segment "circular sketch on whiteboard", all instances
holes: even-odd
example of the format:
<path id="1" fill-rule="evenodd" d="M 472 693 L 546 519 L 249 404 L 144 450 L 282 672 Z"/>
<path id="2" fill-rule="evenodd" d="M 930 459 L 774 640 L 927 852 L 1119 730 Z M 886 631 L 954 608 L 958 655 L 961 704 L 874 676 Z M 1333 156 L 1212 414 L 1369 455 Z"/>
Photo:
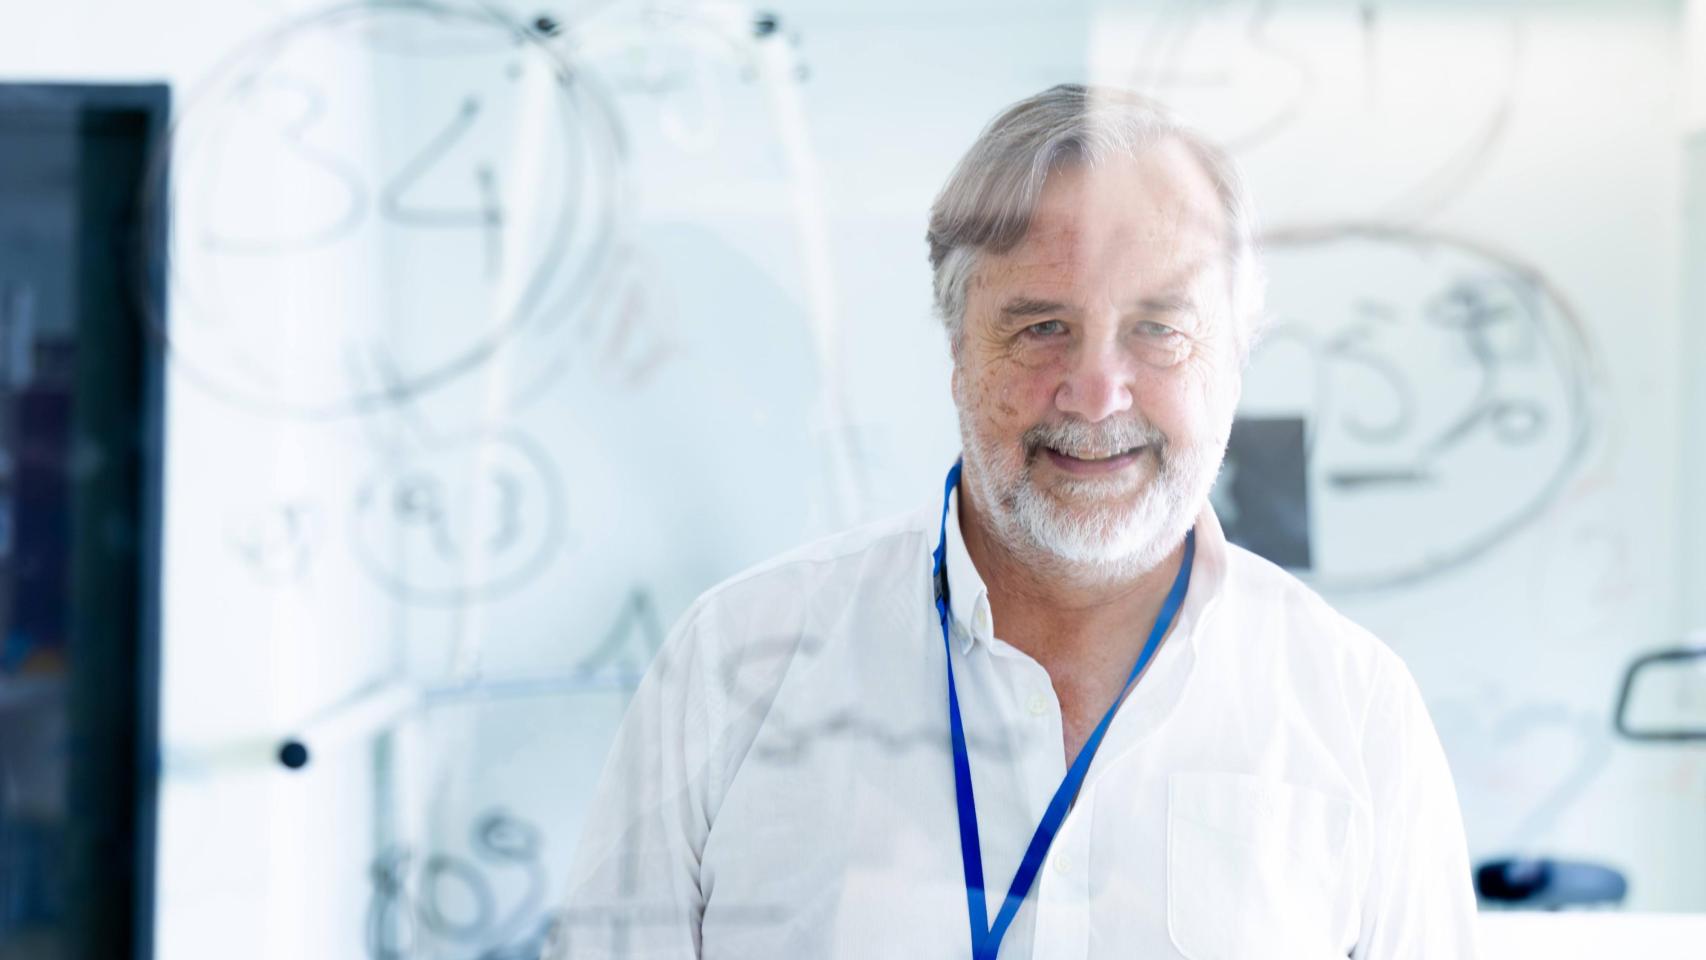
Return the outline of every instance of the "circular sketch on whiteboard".
<path id="1" fill-rule="evenodd" d="M 1301 203 L 1317 217 L 1378 215 L 1414 221 L 1460 196 L 1492 159 L 1512 118 L 1524 69 L 1524 19 L 1493 4 L 1440 29 L 1437 14 L 1423 6 L 1336 0 L 1299 5 L 1260 0 L 1163 0 L 1154 3 L 1114 5 L 1098 12 L 1092 57 L 1109 76 L 1164 103 L 1212 140 L 1236 155 L 1263 155 L 1265 167 L 1286 171 L 1286 203 Z"/>
<path id="2" fill-rule="evenodd" d="M 1593 427 L 1591 358 L 1582 324 L 1556 289 L 1534 268 L 1468 240 L 1377 225 L 1355 225 L 1275 232 L 1265 239 L 1271 281 L 1268 304 L 1275 325 L 1251 359 L 1239 417 L 1301 419 L 1305 425 L 1311 561 L 1305 576 L 1324 590 L 1400 586 L 1478 557 L 1538 515 L 1555 499 L 1586 454 Z"/>
<path id="3" fill-rule="evenodd" d="M 481 10 L 422 2 L 341 5 L 288 23 L 228 57 L 186 106 L 170 140 L 171 190 L 164 153 L 149 181 L 150 216 L 173 216 L 170 262 L 175 312 L 169 327 L 155 318 L 180 368 L 224 398 L 270 412 L 303 416 L 338 416 L 401 402 L 477 368 L 547 311 L 561 315 L 566 299 L 596 291 L 610 255 L 623 198 L 620 134 L 607 97 L 562 62 L 536 34 Z"/>
<path id="4" fill-rule="evenodd" d="M 472 603 L 494 599 L 529 583 L 547 568 L 563 537 L 563 504 L 557 472 L 542 450 L 521 435 L 486 435 L 467 438 L 393 461 L 373 471 L 360 486 L 351 513 L 352 550 L 369 574 L 403 601 L 427 605 Z"/>

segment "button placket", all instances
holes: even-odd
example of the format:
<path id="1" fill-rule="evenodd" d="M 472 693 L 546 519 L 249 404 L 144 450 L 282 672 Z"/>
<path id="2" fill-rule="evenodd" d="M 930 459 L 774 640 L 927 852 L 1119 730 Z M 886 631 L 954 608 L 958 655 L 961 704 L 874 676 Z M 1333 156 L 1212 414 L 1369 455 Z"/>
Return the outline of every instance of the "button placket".
<path id="1" fill-rule="evenodd" d="M 1046 869 L 1039 878 L 1038 905 L 1036 917 L 1035 960 L 1085 960 L 1089 954 L 1089 847 L 1092 807 L 1089 797 L 1082 795 L 1051 846 Z"/>

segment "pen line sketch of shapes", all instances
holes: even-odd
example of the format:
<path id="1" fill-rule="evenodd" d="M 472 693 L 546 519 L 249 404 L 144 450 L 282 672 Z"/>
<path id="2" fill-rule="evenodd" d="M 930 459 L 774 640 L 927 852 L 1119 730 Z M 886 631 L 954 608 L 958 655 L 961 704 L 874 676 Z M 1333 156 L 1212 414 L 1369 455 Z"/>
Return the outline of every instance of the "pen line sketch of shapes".
<path id="1" fill-rule="evenodd" d="M 561 265 L 571 247 L 584 249 L 561 286 L 571 292 L 587 289 L 605 267 L 614 234 L 628 207 L 626 140 L 610 98 L 590 75 L 571 67 L 537 36 L 490 6 L 461 7 L 430 0 L 378 0 L 338 5 L 292 18 L 233 50 L 194 87 L 149 165 L 139 214 L 144 230 L 172 219 L 171 163 L 183 167 L 209 135 L 198 128 L 219 94 L 249 83 L 276 64 L 293 41 L 319 32 L 349 30 L 382 17 L 422 18 L 510 36 L 531 55 L 545 57 L 557 97 L 554 107 L 567 157 L 561 174 L 566 195 L 555 213 L 557 220 L 508 312 L 447 358 L 436 359 L 408 375 L 404 391 L 411 396 L 433 391 L 478 369 L 534 320 L 551 283 L 546 279 Z M 146 295 L 153 278 L 153 264 L 139 260 L 130 269 L 132 284 L 152 336 L 166 345 L 176 370 L 200 389 L 230 404 L 270 415 L 315 420 L 363 414 L 397 401 L 396 393 L 365 394 L 341 389 L 336 396 L 292 397 L 234 344 L 195 344 L 196 339 L 230 337 L 230 321 L 242 312 L 223 307 L 218 297 L 204 304 L 194 292 L 200 284 L 184 272 L 180 238 L 163 255 L 184 307 L 172 326 Z M 167 236 L 181 238 L 196 231 L 182 225 Z M 203 351 L 223 354 L 218 364 L 204 362 Z"/>
<path id="2" fill-rule="evenodd" d="M 1299 89 L 1285 108 L 1261 126 L 1227 142 L 1224 146 L 1228 151 L 1239 153 L 1247 152 L 1268 141 L 1293 124 L 1305 105 L 1313 96 L 1317 81 L 1314 72 L 1307 59 L 1272 42 L 1267 36 L 1268 27 L 1277 4 L 1276 0 L 1262 0 L 1257 11 L 1253 13 L 1247 27 L 1247 37 L 1252 47 L 1287 65 L 1297 79 Z"/>
<path id="3" fill-rule="evenodd" d="M 1324 342 L 1302 321 L 1295 318 L 1278 317 L 1261 335 L 1251 353 L 1285 343 L 1294 343 L 1309 356 L 1314 373 L 1308 415 L 1304 417 L 1303 452 L 1306 464 L 1314 459 L 1317 442 L 1322 433 L 1320 424 L 1336 422 L 1363 442 L 1386 443 L 1410 426 L 1415 406 L 1413 390 L 1407 380 L 1394 366 L 1371 354 L 1357 354 L 1353 356 L 1391 390 L 1399 407 L 1388 424 L 1371 426 L 1356 419 L 1355 411 L 1339 412 L 1334 391 L 1324 371 L 1333 359 L 1349 355 L 1344 336 L 1336 336 Z"/>
<path id="4" fill-rule="evenodd" d="M 1304 417 L 1304 455 L 1307 462 L 1314 458 L 1316 440 L 1319 436 L 1318 421 L 1326 421 L 1333 417 L 1335 412 L 1333 392 L 1327 378 L 1320 372 L 1325 354 L 1325 347 L 1303 321 L 1296 318 L 1277 317 L 1262 333 L 1252 348 L 1250 356 L 1254 357 L 1261 351 L 1285 343 L 1294 343 L 1310 357 L 1314 371 L 1309 409 L 1313 415 Z"/>
<path id="5" fill-rule="evenodd" d="M 810 634 L 776 635 L 754 638 L 730 648 L 730 657 L 717 664 L 718 675 L 724 699 L 732 703 L 743 699 L 754 700 L 766 697 L 768 690 L 746 690 L 740 676 L 747 668 L 777 657 L 785 658 L 782 674 L 794 668 L 796 658 L 813 658 L 823 647 L 823 640 Z"/>
<path id="6" fill-rule="evenodd" d="M 518 375 L 507 369 L 504 381 L 515 379 L 519 383 L 503 400 L 505 410 L 512 412 L 526 408 L 565 380 L 598 324 L 598 318 L 611 310 L 612 291 L 621 289 L 631 255 L 626 244 L 619 241 L 615 243 L 609 267 L 594 279 L 591 290 L 572 292 L 569 296 L 555 298 L 540 314 L 540 321 L 517 340 L 516 349 L 504 351 L 499 363 L 542 357 L 536 370 L 524 371 Z"/>
<path id="7" fill-rule="evenodd" d="M 827 741 L 865 741 L 894 754 L 920 748 L 952 752 L 947 729 L 926 724 L 910 730 L 891 727 L 855 708 L 844 708 L 807 719 L 793 717 L 773 698 L 777 691 L 768 686 L 755 690 L 742 680 L 742 675 L 780 656 L 788 661 L 779 667 L 776 679 L 802 667 L 795 661 L 814 657 L 825 647 L 822 639 L 810 634 L 798 636 L 784 635 L 753 639 L 730 650 L 730 657 L 716 665 L 724 701 L 740 707 L 767 702 L 760 738 L 751 748 L 753 759 L 786 767 L 803 761 L 818 744 Z M 1011 743 L 973 734 L 968 736 L 968 747 L 974 754 L 1001 761 L 1012 759 Z"/>
<path id="8" fill-rule="evenodd" d="M 1420 458 L 1427 462 L 1445 453 L 1484 424 L 1498 441 L 1511 445 L 1527 444 L 1539 438 L 1547 423 L 1547 415 L 1537 402 L 1503 396 L 1500 386 L 1501 366 L 1505 361 L 1487 338 L 1487 329 L 1499 321 L 1488 322 L 1479 286 L 1493 284 L 1506 287 L 1505 278 L 1477 278 L 1459 281 L 1430 303 L 1426 318 L 1437 325 L 1460 332 L 1466 337 L 1472 362 L 1479 368 L 1481 377 L 1475 398 L 1440 434 L 1422 446 Z M 1529 316 L 1541 316 L 1545 305 L 1517 290 Z M 1516 325 L 1528 347 L 1535 338 L 1532 326 Z M 1509 320 L 1509 307 L 1495 312 Z"/>
<path id="9" fill-rule="evenodd" d="M 520 433 L 494 432 L 475 435 L 372 470 L 358 487 L 350 514 L 349 535 L 360 565 L 374 581 L 405 603 L 427 606 L 453 606 L 494 601 L 538 579 L 557 556 L 566 537 L 562 490 L 558 473 L 542 449 Z M 363 522 L 375 510 L 398 510 L 397 481 L 406 480 L 401 467 L 443 457 L 447 451 L 468 450 L 477 454 L 467 459 L 485 466 L 494 450 L 510 449 L 531 475 L 543 514 L 538 541 L 519 562 L 484 581 L 471 584 L 459 580 L 449 586 L 414 583 L 388 567 L 365 535 Z M 404 505 L 411 521 L 425 520 L 433 525 L 432 540 L 435 550 L 447 543 L 454 557 L 461 553 L 454 546 L 455 538 L 446 530 L 442 499 L 425 509 L 418 498 L 408 498 Z M 505 506 L 507 525 L 515 505 L 512 501 Z M 407 492 L 420 493 L 418 485 L 410 483 Z M 393 527 L 380 528 L 395 533 Z M 383 498 L 381 492 L 394 494 Z"/>
<path id="10" fill-rule="evenodd" d="M 478 209 L 435 209 L 408 206 L 403 198 L 428 171 L 438 165 L 444 157 L 478 120 L 482 107 L 479 97 L 469 96 L 447 125 L 432 137 L 416 154 L 409 159 L 381 192 L 379 206 L 382 215 L 396 222 L 423 227 L 457 228 L 471 226 L 481 229 L 487 237 L 487 277 L 495 277 L 502 272 L 502 230 L 506 217 L 496 183 L 496 174 L 489 164 L 482 164 L 475 169 L 475 179 L 482 202 Z"/>
<path id="11" fill-rule="evenodd" d="M 689 60 L 697 67 L 707 61 L 681 55 L 684 50 L 733 65 L 743 81 L 759 76 L 761 55 L 757 45 L 775 31 L 773 15 L 759 14 L 758 18 L 773 16 L 765 30 L 743 10 L 710 4 L 651 5 L 637 10 L 639 17 L 624 21 L 608 21 L 563 38 L 573 41 L 576 53 L 597 64 L 612 56 L 642 57 L 646 60 L 630 60 L 633 70 L 603 67 L 613 89 L 653 96 L 682 86 L 681 78 L 695 71 L 686 69 L 647 71 L 653 64 L 676 65 Z"/>
<path id="12" fill-rule="evenodd" d="M 1508 131 L 1514 110 L 1525 46 L 1521 21 L 1513 16 L 1509 22 L 1508 70 L 1484 116 L 1467 125 L 1460 144 L 1442 160 L 1402 188 L 1369 219 L 1379 222 L 1417 224 L 1443 211 L 1450 202 L 1463 194 L 1483 171 Z M 1280 7 L 1276 0 L 1253 0 L 1242 32 L 1248 47 L 1284 65 L 1296 78 L 1297 92 L 1274 110 L 1218 140 L 1225 151 L 1242 156 L 1279 137 L 1293 127 L 1318 93 L 1319 81 L 1310 58 L 1273 41 L 1268 34 Z M 1227 4 L 1174 0 L 1163 7 L 1156 30 L 1137 59 L 1139 65 L 1127 78 L 1128 85 L 1168 102 L 1167 88 L 1194 81 L 1188 70 L 1194 36 L 1201 31 L 1203 23 L 1220 13 Z M 1376 6 L 1361 2 L 1355 11 L 1364 45 L 1363 82 L 1371 97 L 1380 96 L 1378 38 L 1381 27 Z M 1154 64 L 1155 81 L 1146 82 L 1146 64 Z"/>
<path id="13" fill-rule="evenodd" d="M 263 583 L 276 583 L 299 581 L 310 569 L 321 539 L 323 525 L 319 507 L 308 498 L 293 498 L 262 508 L 239 520 L 228 536 L 229 545 Z"/>
<path id="14" fill-rule="evenodd" d="M 1513 20 L 1510 29 L 1509 70 L 1495 103 L 1485 119 L 1465 140 L 1455 156 L 1424 176 L 1372 219 L 1384 222 L 1415 223 L 1443 212 L 1450 202 L 1463 194 L 1485 168 L 1508 132 L 1515 105 L 1517 86 L 1524 64 L 1525 36 L 1520 20 Z"/>
<path id="15" fill-rule="evenodd" d="M 1427 321 L 1437 326 L 1471 335 L 1468 342 L 1470 358 L 1485 365 L 1498 361 L 1524 361 L 1534 359 L 1536 338 L 1532 329 L 1518 325 L 1521 344 L 1513 356 L 1502 356 L 1493 343 L 1486 339 L 1488 329 L 1500 325 L 1500 319 L 1508 317 L 1514 310 L 1532 315 L 1544 308 L 1531 290 L 1510 275 L 1479 273 L 1472 276 L 1461 278 L 1445 291 L 1432 298 L 1424 310 Z M 1518 303 L 1497 303 L 1499 294 L 1507 295 Z"/>
<path id="16" fill-rule="evenodd" d="M 346 343 L 342 352 L 347 377 L 363 390 L 378 393 L 388 392 L 397 402 L 382 408 L 383 413 L 361 418 L 359 422 L 370 447 L 392 457 L 403 457 L 409 450 L 435 447 L 442 442 L 438 433 L 425 419 L 419 410 L 418 399 L 403 392 L 394 364 L 380 347 L 370 345 L 366 347 Z"/>
<path id="17" fill-rule="evenodd" d="M 752 55 L 705 22 L 697 22 L 683 11 L 668 11 L 656 7 L 646 10 L 638 20 L 606 24 L 576 34 L 573 39 L 577 53 L 596 66 L 613 93 L 637 95 L 657 110 L 657 125 L 667 141 L 690 155 L 702 156 L 714 148 L 724 120 L 723 102 L 710 81 L 711 61 L 734 62 L 744 77 L 755 73 Z"/>
<path id="18" fill-rule="evenodd" d="M 392 849 L 383 852 L 371 867 L 369 873 L 373 890 L 366 915 L 367 950 L 373 960 L 412 960 L 419 937 L 419 923 L 406 885 L 411 856 L 406 850 Z"/>
<path id="19" fill-rule="evenodd" d="M 1416 403 L 1411 385 L 1394 363 L 1376 353 L 1357 351 L 1356 347 L 1366 336 L 1368 325 L 1376 321 L 1366 320 L 1347 334 L 1336 335 L 1325 348 L 1325 355 L 1361 365 L 1390 390 L 1395 400 L 1395 410 L 1389 422 L 1382 424 L 1370 424 L 1360 419 L 1355 411 L 1348 411 L 1339 419 L 1347 432 L 1368 443 L 1390 443 L 1405 432 L 1413 420 Z"/>
<path id="20" fill-rule="evenodd" d="M 915 749 L 934 750 L 945 755 L 952 755 L 952 743 L 947 731 L 927 724 L 911 729 L 889 727 L 854 708 L 847 708 L 804 722 L 795 723 L 780 707 L 771 707 L 760 740 L 752 746 L 751 755 L 757 761 L 780 766 L 794 766 L 808 759 L 812 750 L 827 742 L 866 742 L 889 754 L 901 754 Z M 1013 755 L 1010 742 L 973 733 L 967 734 L 967 749 L 971 755 L 995 762 L 1010 761 Z"/>
<path id="21" fill-rule="evenodd" d="M 632 589 L 600 644 L 578 661 L 572 671 L 592 677 L 613 671 L 619 676 L 637 677 L 646 669 L 663 645 L 665 633 L 649 590 L 643 586 Z"/>
<path id="22" fill-rule="evenodd" d="M 500 862 L 519 866 L 527 871 L 527 887 L 507 917 L 496 922 L 490 936 L 492 946 L 487 950 L 498 949 L 523 935 L 542 910 L 549 882 L 541 856 L 543 846 L 539 830 L 535 826 L 504 811 L 491 811 L 477 821 L 473 830 L 473 847 L 477 858 L 486 863 Z"/>
<path id="23" fill-rule="evenodd" d="M 333 154 L 314 146 L 308 139 L 312 129 L 326 112 L 325 93 L 305 78 L 285 74 L 270 78 L 250 77 L 234 85 L 232 90 L 248 93 L 257 83 L 299 93 L 303 99 L 302 114 L 293 121 L 279 126 L 278 133 L 292 151 L 339 183 L 344 193 L 343 210 L 333 222 L 298 237 L 275 238 L 245 237 L 232 233 L 220 233 L 204 227 L 199 242 L 206 248 L 234 254 L 261 256 L 306 250 L 338 242 L 358 229 L 365 215 L 367 189 L 356 169 Z M 219 130 L 214 137 L 222 141 L 227 132 Z"/>
<path id="24" fill-rule="evenodd" d="M 537 827 L 501 810 L 492 810 L 477 819 L 473 829 L 473 860 L 440 851 L 429 854 L 419 871 L 417 890 L 411 894 L 413 851 L 400 845 L 381 853 L 368 870 L 371 883 L 367 913 L 367 951 L 374 960 L 407 960 L 431 940 L 475 951 L 469 957 L 527 956 L 521 948 L 540 939 L 549 918 L 540 916 L 548 883 Z M 501 920 L 498 893 L 486 871 L 491 868 L 516 869 L 526 872 L 526 887 Z M 445 886 L 447 878 L 463 895 L 460 899 L 473 907 L 472 917 L 454 918 Z"/>
<path id="25" fill-rule="evenodd" d="M 1497 523 L 1453 547 L 1431 554 L 1392 572 L 1371 575 L 1305 576 L 1318 590 L 1352 592 L 1408 587 L 1478 558 L 1542 515 L 1563 493 L 1593 445 L 1600 422 L 1600 387 L 1603 381 L 1585 324 L 1572 302 L 1538 269 L 1484 242 L 1451 233 L 1377 222 L 1343 222 L 1308 226 L 1282 227 L 1267 231 L 1261 241 L 1264 248 L 1272 250 L 1350 240 L 1392 244 L 1426 250 L 1441 247 L 1463 251 L 1500 266 L 1538 291 L 1537 301 L 1551 305 L 1557 314 L 1556 336 L 1541 338 L 1549 360 L 1559 372 L 1565 393 L 1567 444 L 1557 466 L 1538 492 Z"/>
<path id="26" fill-rule="evenodd" d="M 497 909 L 495 896 L 489 884 L 471 864 L 444 854 L 433 854 L 427 858 L 422 872 L 420 901 L 418 909 L 423 928 L 442 939 L 459 943 L 475 942 L 491 926 Z M 454 880 L 474 906 L 473 917 L 458 920 L 450 916 L 443 903 L 443 884 L 447 878 Z"/>
<path id="27" fill-rule="evenodd" d="M 519 45 L 539 40 L 538 33 L 511 17 L 496 3 L 480 0 L 458 3 L 439 0 L 374 0 L 375 5 L 408 8 L 419 16 L 409 20 L 367 21 L 355 35 L 356 42 L 366 50 L 401 57 L 453 60 L 475 55 L 498 55 L 510 52 Z M 458 34 L 454 43 L 446 43 L 444 32 L 423 33 L 416 29 L 425 21 L 435 28 L 466 22 L 470 19 L 488 21 L 503 28 L 478 35 Z"/>
<path id="28" fill-rule="evenodd" d="M 1234 154 L 1252 151 L 1292 126 L 1315 93 L 1317 78 L 1307 58 L 1272 41 L 1267 32 L 1277 7 L 1275 0 L 1254 0 L 1242 33 L 1248 46 L 1285 67 L 1295 80 L 1298 88 L 1276 109 L 1220 141 L 1220 148 Z M 1126 76 L 1126 84 L 1166 103 L 1168 88 L 1193 81 L 1186 70 L 1193 36 L 1213 12 L 1194 0 L 1169 0 L 1158 15 L 1159 24 L 1136 59 L 1138 66 Z M 1153 81 L 1147 78 L 1152 63 Z"/>

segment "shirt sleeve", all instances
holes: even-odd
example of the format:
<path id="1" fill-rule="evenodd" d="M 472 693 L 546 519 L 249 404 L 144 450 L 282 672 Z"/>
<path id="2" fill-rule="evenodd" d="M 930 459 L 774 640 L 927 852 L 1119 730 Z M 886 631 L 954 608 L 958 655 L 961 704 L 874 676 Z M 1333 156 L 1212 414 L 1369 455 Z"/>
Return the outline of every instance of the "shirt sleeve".
<path id="1" fill-rule="evenodd" d="M 1363 757 L 1369 781 L 1374 827 L 1372 864 L 1365 893 L 1358 943 L 1351 955 L 1356 960 L 1471 960 L 1478 956 L 1476 906 L 1461 814 L 1446 758 L 1415 681 L 1394 655 L 1381 663 L 1364 723 Z"/>
<path id="2" fill-rule="evenodd" d="M 632 960 L 671 960 L 700 956 L 703 907 L 699 865 L 711 824 L 709 778 L 719 711 L 707 673 L 711 643 L 696 604 L 670 634 L 633 695 L 597 785 L 569 875 L 567 899 L 555 919 L 543 960 L 591 960 L 620 957 Z"/>

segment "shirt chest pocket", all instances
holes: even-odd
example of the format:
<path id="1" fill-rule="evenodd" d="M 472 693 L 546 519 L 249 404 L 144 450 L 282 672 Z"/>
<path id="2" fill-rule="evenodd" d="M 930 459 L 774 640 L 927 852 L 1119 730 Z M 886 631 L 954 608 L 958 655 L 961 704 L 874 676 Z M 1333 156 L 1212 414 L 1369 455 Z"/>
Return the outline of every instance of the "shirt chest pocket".
<path id="1" fill-rule="evenodd" d="M 1351 811 L 1349 802 L 1317 791 L 1253 776 L 1218 773 L 1177 773 L 1169 777 L 1167 823 L 1167 924 L 1173 944 L 1189 960 L 1323 960 L 1347 955 L 1336 941 L 1341 923 L 1342 871 Z"/>

